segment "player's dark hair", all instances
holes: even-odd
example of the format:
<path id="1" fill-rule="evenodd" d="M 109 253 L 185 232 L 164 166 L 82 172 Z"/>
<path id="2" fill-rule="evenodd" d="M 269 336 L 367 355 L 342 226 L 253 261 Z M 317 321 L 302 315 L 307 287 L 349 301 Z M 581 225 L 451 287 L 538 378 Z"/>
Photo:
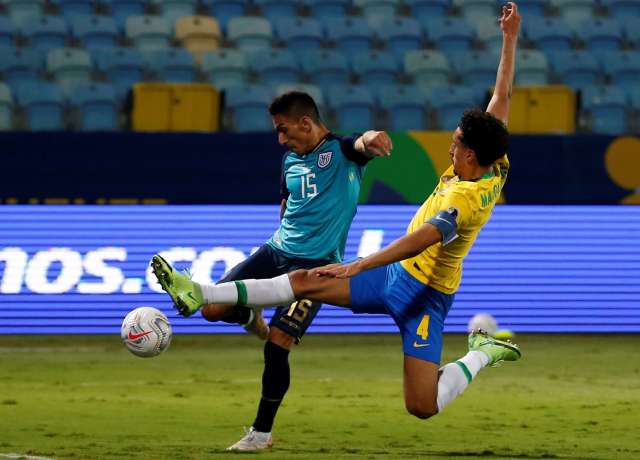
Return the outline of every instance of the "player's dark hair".
<path id="1" fill-rule="evenodd" d="M 304 116 L 308 116 L 316 123 L 320 123 L 320 115 L 316 104 L 313 98 L 307 93 L 299 91 L 292 91 L 283 94 L 275 98 L 269 107 L 269 112 L 272 116 L 279 115 L 283 115 L 292 118 L 299 119 Z"/>
<path id="2" fill-rule="evenodd" d="M 464 112 L 459 125 L 462 132 L 461 140 L 464 144 L 475 152 L 479 166 L 489 166 L 504 155 L 508 151 L 509 135 L 508 130 L 503 122 L 491 114 L 479 109 L 471 109 Z"/>

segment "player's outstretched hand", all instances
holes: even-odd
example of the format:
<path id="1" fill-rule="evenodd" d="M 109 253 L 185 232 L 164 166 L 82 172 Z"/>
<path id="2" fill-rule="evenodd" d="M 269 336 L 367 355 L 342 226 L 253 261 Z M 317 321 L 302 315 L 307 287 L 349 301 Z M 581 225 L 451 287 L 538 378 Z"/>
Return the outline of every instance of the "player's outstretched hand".
<path id="1" fill-rule="evenodd" d="M 391 139 L 387 133 L 383 131 L 375 131 L 371 130 L 365 132 L 362 136 L 362 140 L 365 151 L 375 157 L 389 156 L 393 147 Z"/>
<path id="2" fill-rule="evenodd" d="M 360 273 L 362 269 L 359 264 L 359 261 L 355 261 L 347 264 L 332 264 L 314 269 L 315 274 L 318 276 L 325 276 L 337 278 L 350 278 Z"/>
<path id="3" fill-rule="evenodd" d="M 511 37 L 517 37 L 519 33 L 520 25 L 521 21 L 521 17 L 518 11 L 516 3 L 509 2 L 502 7 L 502 12 L 501 16 L 499 20 L 500 27 L 504 35 Z"/>

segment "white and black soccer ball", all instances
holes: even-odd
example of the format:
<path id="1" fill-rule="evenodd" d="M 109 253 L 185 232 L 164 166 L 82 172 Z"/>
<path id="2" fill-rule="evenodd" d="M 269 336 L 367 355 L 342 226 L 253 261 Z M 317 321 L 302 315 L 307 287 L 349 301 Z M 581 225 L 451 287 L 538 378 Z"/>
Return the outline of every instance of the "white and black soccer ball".
<path id="1" fill-rule="evenodd" d="M 151 307 L 140 307 L 133 310 L 124 318 L 121 329 L 121 339 L 128 350 L 135 355 L 141 357 L 152 357 L 156 356 L 168 348 L 170 344 L 172 336 L 172 329 L 167 317 L 158 309 Z"/>
<path id="2" fill-rule="evenodd" d="M 496 319 L 490 314 L 486 313 L 478 313 L 472 317 L 468 324 L 468 331 L 471 332 L 479 329 L 483 330 L 492 336 L 495 336 L 498 326 Z"/>

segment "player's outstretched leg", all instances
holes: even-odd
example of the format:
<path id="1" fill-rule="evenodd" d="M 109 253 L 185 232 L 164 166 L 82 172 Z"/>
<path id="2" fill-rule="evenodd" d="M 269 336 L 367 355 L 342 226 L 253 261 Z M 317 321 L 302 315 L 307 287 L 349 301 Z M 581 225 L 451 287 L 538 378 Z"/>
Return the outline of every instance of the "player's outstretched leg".
<path id="1" fill-rule="evenodd" d="M 175 270 L 168 262 L 158 255 L 154 255 L 151 264 L 152 270 L 163 290 L 169 294 L 173 302 L 175 307 L 182 316 L 190 316 L 197 311 L 204 303 L 202 293 L 199 285 L 191 280 L 188 276 Z"/>
<path id="2" fill-rule="evenodd" d="M 226 449 L 229 451 L 253 451 L 265 449 L 272 447 L 272 438 L 270 433 L 264 433 L 258 432 L 252 427 L 244 433 L 245 434 L 239 441 Z"/>
<path id="3" fill-rule="evenodd" d="M 474 330 L 468 337 L 469 351 L 481 351 L 487 354 L 489 361 L 488 365 L 492 367 L 497 367 L 502 361 L 516 361 L 522 356 L 518 345 L 514 344 L 509 341 L 503 341 L 490 336 L 488 333 L 482 330 Z"/>

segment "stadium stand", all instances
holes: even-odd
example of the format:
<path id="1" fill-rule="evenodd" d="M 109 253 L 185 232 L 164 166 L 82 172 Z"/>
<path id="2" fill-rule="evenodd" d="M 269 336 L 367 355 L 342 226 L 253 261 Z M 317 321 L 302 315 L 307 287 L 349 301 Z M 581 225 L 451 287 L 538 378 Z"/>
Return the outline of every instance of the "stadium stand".
<path id="1" fill-rule="evenodd" d="M 405 56 L 404 66 L 406 74 L 412 77 L 415 84 L 422 87 L 429 87 L 444 86 L 448 84 L 451 71 L 446 57 L 438 51 L 424 50 L 409 51 Z"/>
<path id="2" fill-rule="evenodd" d="M 20 25 L 25 18 L 38 17 L 43 14 L 45 0 L 5 0 L 2 2 L 5 6 L 9 16 L 15 25 Z"/>
<path id="3" fill-rule="evenodd" d="M 226 89 L 235 86 L 245 86 L 248 82 L 248 65 L 246 61 L 245 55 L 242 51 L 230 49 L 218 49 L 205 54 L 202 66 L 202 70 L 208 81 L 220 89 Z"/>
<path id="4" fill-rule="evenodd" d="M 440 18 L 444 18 L 449 7 L 450 1 L 448 0 L 405 0 L 404 3 L 410 7 L 412 16 L 422 23 Z"/>
<path id="5" fill-rule="evenodd" d="M 495 83 L 497 66 L 499 62 L 499 54 L 493 51 L 480 50 L 463 53 L 457 53 L 452 56 L 451 62 L 462 83 L 469 86 L 481 86 L 485 88 L 491 87 Z"/>
<path id="6" fill-rule="evenodd" d="M 108 16 L 87 16 L 77 15 L 71 18 L 71 30 L 72 36 L 76 38 L 85 49 L 90 50 L 98 50 L 104 48 L 115 48 L 118 44 L 118 30 L 117 25 L 114 19 Z"/>
<path id="7" fill-rule="evenodd" d="M 39 81 L 39 73 L 43 70 L 44 60 L 42 53 L 33 49 L 8 47 L 10 48 L 0 49 L 0 71 L 3 77 L 3 81 L 9 85 L 13 92 L 20 84 L 34 82 Z"/>
<path id="8" fill-rule="evenodd" d="M 487 17 L 476 17 L 472 24 L 475 27 L 475 31 L 477 38 L 484 48 L 496 52 L 500 52 L 502 45 L 502 33 L 498 27 L 496 27 L 496 19 L 492 16 Z"/>
<path id="9" fill-rule="evenodd" d="M 474 21 L 478 18 L 495 17 L 496 15 L 496 2 L 493 0 L 453 0 L 453 4 L 459 8 L 464 16 L 470 23 Z"/>
<path id="10" fill-rule="evenodd" d="M 35 131 L 48 130 L 60 130 L 64 128 L 64 97 L 59 87 L 54 83 L 44 82 L 33 82 L 20 85 L 17 95 L 17 103 L 24 109 L 26 126 L 31 130 Z"/>
<path id="11" fill-rule="evenodd" d="M 592 0 L 550 0 L 551 5 L 559 11 L 561 16 L 565 19 L 565 21 L 574 27 L 574 28 L 587 19 L 591 18 L 594 14 L 596 2 Z"/>
<path id="12" fill-rule="evenodd" d="M 306 53 L 301 57 L 302 69 L 308 76 L 310 82 L 322 88 L 325 94 L 329 94 L 328 88 L 332 86 L 349 84 L 350 74 L 349 65 L 346 57 L 342 54 L 336 51 L 322 49 L 324 50 L 317 50 Z"/>
<path id="13" fill-rule="evenodd" d="M 373 31 L 370 27 L 368 21 L 363 18 L 351 17 L 341 17 L 339 18 L 328 18 L 326 21 L 326 35 L 328 39 L 334 42 L 338 50 L 352 57 L 356 57 L 358 54 L 368 52 L 372 47 L 374 40 L 374 35 Z"/>
<path id="14" fill-rule="evenodd" d="M 9 19 L 5 17 L 0 17 L 0 46 L 12 46 L 13 44 L 15 32 L 15 27 L 13 23 Z"/>
<path id="15" fill-rule="evenodd" d="M 638 75 L 640 75 L 640 51 L 628 50 L 630 51 L 621 51 L 600 53 L 595 56 L 599 58 L 601 68 L 604 72 L 611 83 L 621 87 L 626 90 L 638 85 Z"/>
<path id="16" fill-rule="evenodd" d="M 24 18 L 20 27 L 21 35 L 29 39 L 31 48 L 39 51 L 46 52 L 52 49 L 66 46 L 68 33 L 66 24 L 63 18 L 55 16 L 50 16 L 32 16 Z"/>
<path id="17" fill-rule="evenodd" d="M 271 101 L 272 95 L 270 91 L 265 87 L 253 85 L 251 86 L 235 86 L 228 89 L 226 93 L 226 105 L 231 111 L 231 116 L 234 132 L 240 132 L 266 131 L 273 129 L 273 125 L 266 109 Z"/>
<path id="18" fill-rule="evenodd" d="M 545 54 L 537 50 L 528 50 L 524 49 L 518 51 L 516 62 L 517 69 L 516 74 L 516 83 L 519 85 L 546 85 L 549 81 L 549 64 Z"/>
<path id="19" fill-rule="evenodd" d="M 601 134 L 610 134 L 614 135 L 626 131 L 627 127 L 627 105 L 626 96 L 623 90 L 614 86 L 590 86 L 584 88 L 582 92 L 582 103 L 585 110 L 586 114 L 590 119 L 590 127 L 593 132 Z"/>
<path id="20" fill-rule="evenodd" d="M 404 55 L 408 52 L 422 48 L 423 34 L 420 24 L 417 20 L 410 18 L 394 17 L 396 18 L 385 18 L 378 21 L 377 34 L 378 38 L 385 43 L 387 49 L 395 55 L 398 63 L 403 62 Z"/>
<path id="21" fill-rule="evenodd" d="M 552 53 L 548 53 L 554 71 L 563 83 L 578 89 L 587 86 L 599 83 L 600 72 L 598 63 L 595 57 L 587 51 L 583 50 L 574 50 L 570 51 L 561 51 Z"/>
<path id="22" fill-rule="evenodd" d="M 0 83 L 0 130 L 4 131 L 12 129 L 12 122 L 13 100 L 10 88 L 4 83 Z"/>
<path id="23" fill-rule="evenodd" d="M 431 20 L 426 23 L 425 30 L 427 36 L 435 45 L 437 49 L 444 53 L 463 51 L 467 51 L 472 48 L 475 37 L 474 29 L 463 18 L 451 17 L 445 17 L 444 19 L 436 20 Z"/>
<path id="24" fill-rule="evenodd" d="M 338 130 L 345 133 L 358 132 L 362 132 L 371 128 L 374 124 L 374 110 L 375 104 L 373 96 L 367 88 L 361 86 L 347 85 L 342 86 L 333 86 L 327 94 L 328 96 L 327 101 L 329 106 L 335 113 L 336 126 Z"/>
<path id="25" fill-rule="evenodd" d="M 378 93 L 380 102 L 379 106 L 387 112 L 387 122 L 385 123 L 388 129 L 399 131 L 410 130 L 423 130 L 427 128 L 427 98 L 425 94 L 421 92 L 419 88 L 412 86 L 404 86 L 393 85 L 381 88 Z"/>
<path id="26" fill-rule="evenodd" d="M 622 20 L 628 18 L 640 18 L 640 2 L 636 0 L 600 0 L 601 4 L 606 7 L 610 15 L 618 20 Z"/>
<path id="27" fill-rule="evenodd" d="M 372 50 L 366 53 L 361 53 L 355 56 L 351 62 L 353 73 L 358 76 L 360 83 L 370 88 L 374 93 L 378 93 L 384 90 L 380 87 L 387 87 L 400 84 L 400 76 L 399 67 L 393 55 L 389 52 Z"/>
<path id="28" fill-rule="evenodd" d="M 140 50 L 151 50 L 168 48 L 170 45 L 171 31 L 171 27 L 166 19 L 160 16 L 146 15 L 141 16 L 132 16 L 127 19 L 126 24 L 126 34 L 128 38 L 132 40 L 136 48 Z"/>
<path id="29" fill-rule="evenodd" d="M 197 5 L 197 0 L 151 0 L 151 3 L 159 9 L 161 15 L 166 19 L 169 24 L 173 27 L 177 19 L 186 16 L 192 16 L 195 14 Z"/>
<path id="30" fill-rule="evenodd" d="M 93 83 L 77 87 L 70 96 L 70 104 L 77 110 L 78 114 L 77 126 L 80 131 L 113 131 L 118 129 L 118 105 L 115 89 L 111 85 L 104 83 Z"/>
<path id="31" fill-rule="evenodd" d="M 89 83 L 91 77 L 92 67 L 91 57 L 88 52 L 79 49 L 71 48 L 52 49 L 47 55 L 47 71 L 51 73 L 60 85 L 62 90 L 66 94 L 68 95 L 73 86 L 79 83 Z"/>
<path id="32" fill-rule="evenodd" d="M 129 91 L 134 83 L 142 81 L 144 77 L 144 59 L 141 52 L 132 48 L 119 48 L 115 49 L 108 49 L 102 50 L 94 55 L 97 69 L 104 74 L 106 78 L 114 87 L 116 91 L 116 95 L 119 100 L 123 100 L 126 95 Z"/>
<path id="33" fill-rule="evenodd" d="M 440 88 L 436 88 L 429 92 L 429 100 L 436 113 L 437 121 L 436 129 L 447 130 L 454 130 L 459 123 L 460 117 L 464 110 L 475 105 L 475 97 L 472 89 L 467 87 L 461 86 L 450 85 Z"/>
<path id="34" fill-rule="evenodd" d="M 533 42 L 536 48 L 544 52 L 549 52 L 565 50 L 570 50 L 573 46 L 573 35 L 568 26 L 561 17 L 534 17 L 524 23 L 523 27 L 523 31 L 526 37 Z"/>
<path id="35" fill-rule="evenodd" d="M 250 70 L 255 73 L 259 84 L 270 86 L 276 86 L 280 84 L 298 81 L 300 77 L 301 70 L 293 53 L 286 49 L 280 49 L 274 48 L 267 51 L 258 51 L 250 53 L 248 61 Z"/>
<path id="36" fill-rule="evenodd" d="M 273 37 L 273 33 L 271 24 L 266 18 L 251 16 L 233 18 L 229 21 L 228 28 L 228 38 L 240 49 L 244 51 L 255 49 L 266 49 L 271 47 Z"/>
<path id="37" fill-rule="evenodd" d="M 125 32 L 127 19 L 132 16 L 141 16 L 145 14 L 145 8 L 146 0 L 99 0 L 104 4 L 108 5 L 111 15 L 121 32 Z"/>
<path id="38" fill-rule="evenodd" d="M 302 0 L 302 4 L 307 8 L 312 16 L 319 20 L 323 21 L 331 18 L 342 17 L 347 14 L 347 10 L 351 3 L 351 0 Z"/>
<path id="39" fill-rule="evenodd" d="M 226 31 L 229 21 L 233 18 L 243 16 L 245 13 L 249 4 L 249 0 L 202 0 L 203 5 L 208 14 L 216 18 L 222 29 Z"/>
<path id="40" fill-rule="evenodd" d="M 154 80 L 166 82 L 194 82 L 196 79 L 196 70 L 194 57 L 187 50 L 179 48 L 171 48 L 173 49 L 158 50 L 144 54 L 147 65 L 147 69 L 153 74 Z"/>
<path id="41" fill-rule="evenodd" d="M 396 9 L 400 3 L 400 0 L 354 0 L 353 2 L 354 6 L 358 7 L 362 10 L 362 14 L 369 20 L 379 18 L 384 18 L 391 17 L 396 15 Z"/>
<path id="42" fill-rule="evenodd" d="M 180 44 L 190 52 L 198 63 L 202 63 L 203 58 L 205 53 L 219 48 L 222 38 L 220 27 L 216 19 L 204 16 L 187 16 L 179 19 L 176 22 L 175 38 L 180 42 Z"/>
<path id="43" fill-rule="evenodd" d="M 577 30 L 577 36 L 584 42 L 585 48 L 594 53 L 605 51 L 613 51 L 621 49 L 623 44 L 623 30 L 619 23 L 614 19 L 597 17 L 598 18 L 590 18 L 584 21 Z"/>
<path id="44" fill-rule="evenodd" d="M 253 4 L 258 5 L 263 15 L 272 23 L 281 18 L 288 18 L 296 16 L 298 8 L 298 0 L 253 0 Z"/>
<path id="45" fill-rule="evenodd" d="M 320 48 L 323 41 L 323 32 L 320 23 L 316 20 L 312 18 L 292 17 L 294 18 L 282 18 L 277 21 L 275 30 L 278 38 L 287 45 L 285 46 L 294 53 L 305 53 Z"/>
<path id="46" fill-rule="evenodd" d="M 92 1 L 82 0 L 54 0 L 50 2 L 56 6 L 66 20 L 69 21 L 73 20 L 77 16 L 88 16 L 94 14 L 94 5 Z"/>

